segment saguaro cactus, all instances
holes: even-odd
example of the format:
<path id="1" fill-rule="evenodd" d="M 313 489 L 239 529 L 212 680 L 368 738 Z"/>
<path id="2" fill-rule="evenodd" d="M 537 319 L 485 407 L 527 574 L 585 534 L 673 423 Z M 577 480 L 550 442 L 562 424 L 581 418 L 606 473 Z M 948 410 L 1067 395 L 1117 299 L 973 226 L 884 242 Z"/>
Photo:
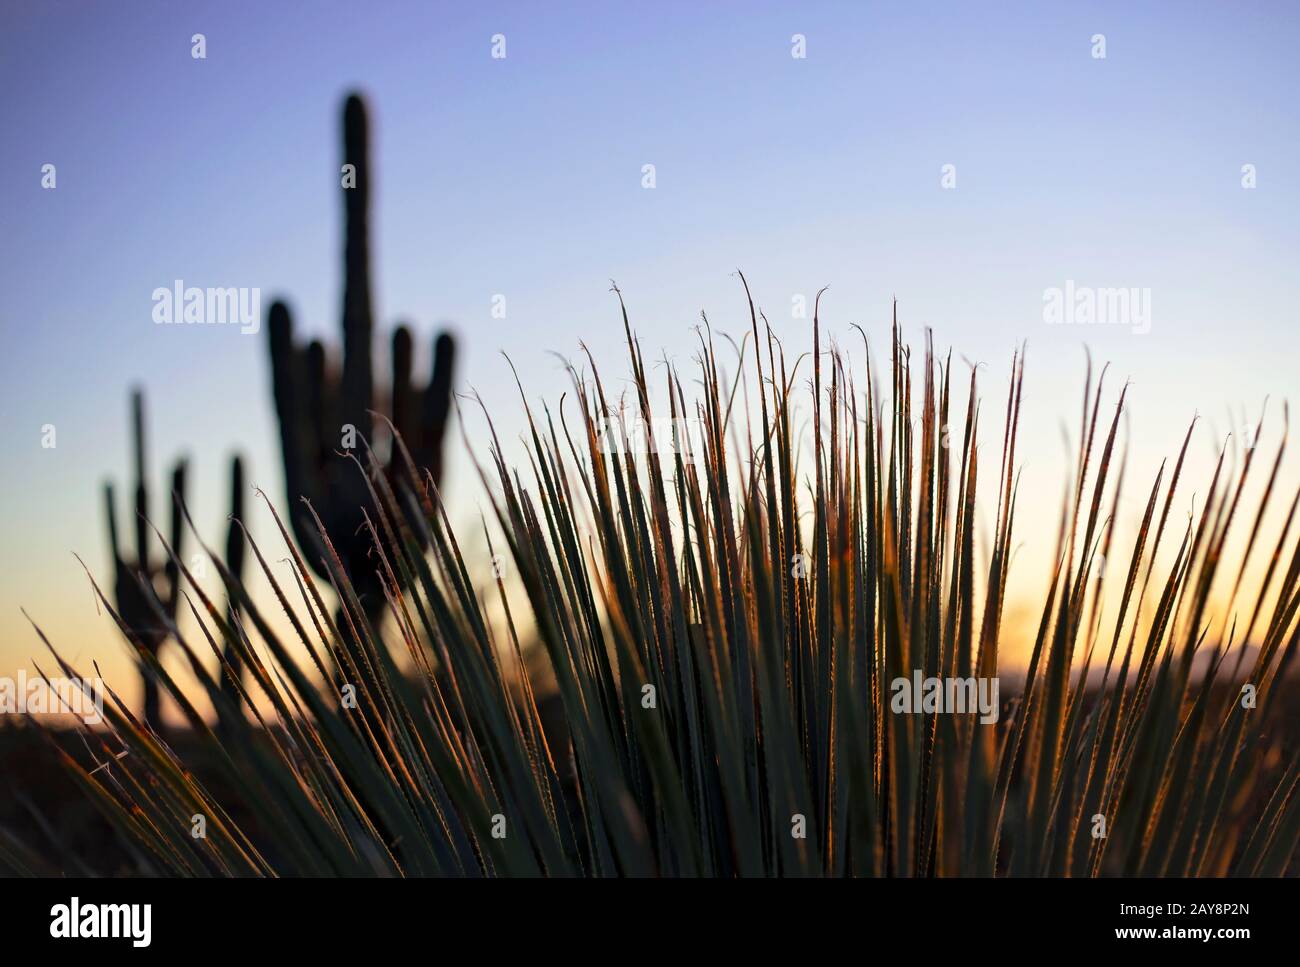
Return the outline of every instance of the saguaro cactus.
<path id="1" fill-rule="evenodd" d="M 151 564 L 148 515 L 149 497 L 146 481 L 144 400 L 142 390 L 136 389 L 132 394 L 135 484 L 135 533 L 136 557 L 133 563 L 124 558 L 118 537 L 113 484 L 107 481 L 104 487 L 109 539 L 115 569 L 114 594 L 119 616 L 144 647 L 156 656 L 169 635 L 169 624 L 174 623 L 179 592 L 179 569 L 170 558 L 161 567 Z M 147 672 L 144 676 L 144 720 L 152 727 L 158 727 L 160 706 L 158 683 Z M 170 544 L 178 558 L 181 553 L 183 534 L 181 511 L 174 498 L 172 504 Z M 184 498 L 187 463 L 182 459 L 175 463 L 172 473 L 172 495 Z M 163 622 L 156 611 L 159 605 L 169 621 Z M 151 588 L 156 597 L 156 603 L 149 598 Z"/>
<path id="2" fill-rule="evenodd" d="M 146 649 L 157 657 L 175 623 L 179 596 L 180 570 L 171 557 L 161 566 L 150 563 L 149 495 L 146 480 L 144 395 L 140 389 L 132 391 L 135 483 L 135 518 L 136 560 L 128 561 L 123 555 L 118 534 L 113 483 L 105 482 L 104 491 L 110 546 L 115 569 L 114 596 L 119 617 Z M 245 553 L 243 532 L 236 522 L 242 514 L 243 468 L 240 456 L 232 458 L 230 526 L 227 537 L 225 564 L 237 580 L 241 578 Z M 183 458 L 175 463 L 172 473 L 172 507 L 170 544 L 177 560 L 182 557 L 184 534 L 182 506 L 185 492 L 187 464 Z M 144 673 L 144 721 L 156 730 L 160 723 L 160 702 L 158 685 L 151 675 Z M 238 653 L 228 643 L 224 654 L 237 676 L 241 667 Z M 232 617 L 237 613 L 238 605 L 233 600 L 227 604 Z M 235 696 L 234 682 L 226 682 L 230 695 Z M 159 607 L 166 616 L 165 623 L 158 615 Z"/>
<path id="3" fill-rule="evenodd" d="M 371 537 L 362 526 L 365 512 L 378 521 L 365 480 L 342 451 L 372 439 L 372 410 L 377 410 L 372 371 L 372 314 L 368 248 L 369 168 L 366 108 L 360 96 L 349 96 L 343 111 L 345 239 L 344 252 L 345 281 L 342 318 L 343 346 L 341 373 L 327 368 L 324 347 L 316 340 L 303 348 L 295 347 L 288 307 L 278 300 L 270 308 L 268 325 L 274 396 L 279 422 L 292 528 L 314 570 L 325 580 L 329 575 L 317 552 L 319 539 L 310 515 L 299 499 L 306 496 L 323 523 L 371 620 L 378 618 L 385 604 L 376 561 L 370 557 Z M 398 326 L 392 337 L 392 376 L 390 418 L 404 440 L 418 469 L 441 481 L 443 443 L 451 402 L 454 344 L 446 332 L 436 336 L 431 379 L 421 391 L 412 386 L 412 336 L 405 326 Z M 386 470 L 393 477 L 400 459 L 394 453 Z"/>

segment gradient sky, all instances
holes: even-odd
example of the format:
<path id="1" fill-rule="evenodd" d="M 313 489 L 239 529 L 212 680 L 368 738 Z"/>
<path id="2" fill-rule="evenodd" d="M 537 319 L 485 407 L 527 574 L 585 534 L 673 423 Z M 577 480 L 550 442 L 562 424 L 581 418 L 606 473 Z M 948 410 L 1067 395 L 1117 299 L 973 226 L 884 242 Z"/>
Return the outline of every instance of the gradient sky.
<path id="1" fill-rule="evenodd" d="M 856 321 L 885 349 L 891 296 L 911 339 L 931 325 L 938 346 L 986 363 L 985 399 L 1002 402 L 1013 348 L 1027 339 L 1024 541 L 1043 554 L 1066 470 L 1059 423 L 1076 424 L 1086 345 L 1131 387 L 1134 490 L 1142 490 L 1198 410 L 1207 419 L 1191 473 L 1203 469 L 1236 414 L 1282 398 L 1300 399 L 1300 130 L 1294 98 L 1300 87 L 1300 16 L 1292 3 L 668 3 L 38 2 L 11 0 L 0 9 L 0 289 L 0 397 L 8 443 L 0 483 L 0 676 L 42 651 L 18 609 L 23 605 L 68 655 L 126 677 L 124 654 L 72 554 L 109 579 L 99 488 L 106 477 L 128 482 L 128 385 L 147 386 L 156 509 L 166 461 L 190 455 L 192 510 L 210 540 L 224 533 L 228 454 L 245 453 L 251 479 L 283 504 L 265 338 L 228 327 L 159 327 L 150 320 L 152 290 L 172 284 L 261 287 L 264 302 L 287 296 L 301 330 L 336 338 L 340 289 L 339 110 L 348 90 L 364 90 L 373 108 L 375 313 L 381 334 L 399 318 L 416 326 L 425 367 L 433 331 L 447 323 L 462 337 L 460 386 L 479 389 L 508 435 L 518 429 L 516 397 L 500 349 L 510 353 L 531 396 L 555 399 L 568 381 L 548 349 L 574 355 L 582 338 L 611 373 L 625 371 L 621 329 L 608 280 L 618 281 L 647 351 L 689 365 L 700 310 L 723 331 L 749 324 L 734 269 L 742 268 L 786 346 L 807 346 L 809 322 L 790 317 L 791 297 L 831 285 L 822 305 L 829 330 L 847 344 Z M 1045 326 L 1043 291 L 1066 283 L 1151 289 L 1152 331 Z M 449 489 L 459 520 L 474 523 L 479 500 L 454 461 Z M 494 33 L 507 35 L 507 59 L 489 57 Z M 57 164 L 58 188 L 41 189 L 44 163 Z M 250 514 L 254 535 L 271 540 L 265 513 Z M 807 36 L 807 59 L 790 57 L 792 34 Z M 40 448 L 42 425 L 57 426 L 57 449 Z M 1241 188 L 1241 165 L 1256 165 L 1258 188 Z M 190 36 L 206 35 L 207 59 L 192 59 Z M 641 166 L 656 165 L 657 188 L 641 188 Z M 944 164 L 956 165 L 957 188 L 940 188 Z M 507 296 L 507 318 L 491 318 L 492 297 Z M 1106 59 L 1090 56 L 1095 33 L 1106 35 Z"/>

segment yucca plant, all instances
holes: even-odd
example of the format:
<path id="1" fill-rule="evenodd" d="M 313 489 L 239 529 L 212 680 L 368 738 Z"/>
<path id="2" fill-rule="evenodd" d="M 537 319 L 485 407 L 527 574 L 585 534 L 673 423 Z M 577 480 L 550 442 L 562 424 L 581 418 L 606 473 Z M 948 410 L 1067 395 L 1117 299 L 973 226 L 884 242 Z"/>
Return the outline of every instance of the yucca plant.
<path id="1" fill-rule="evenodd" d="M 139 868 L 178 874 L 586 875 L 1279 875 L 1288 870 L 1300 836 L 1299 762 L 1279 730 L 1299 633 L 1300 549 L 1292 529 L 1299 494 L 1274 540 L 1261 532 L 1286 444 L 1278 449 L 1258 508 L 1240 504 L 1256 451 L 1232 470 L 1222 457 L 1187 524 L 1170 519 L 1188 445 L 1155 476 L 1133 545 L 1121 548 L 1114 523 L 1125 476 L 1118 436 L 1124 393 L 1104 418 L 1104 376 L 1086 381 L 1078 454 L 1023 688 L 990 725 L 971 715 L 896 711 L 894 682 L 914 676 L 993 680 L 1002 668 L 1003 619 L 1016 513 L 1024 354 L 1015 354 L 998 454 L 980 448 L 976 371 L 955 388 L 951 356 L 914 363 L 894 318 L 885 357 L 856 370 L 827 342 L 814 310 L 811 353 L 791 362 L 752 302 L 734 379 L 706 322 L 700 332 L 700 392 L 690 398 L 674 366 L 653 384 L 623 307 L 634 399 L 612 400 L 596 366 L 572 372 L 576 410 L 526 407 L 528 472 L 511 467 L 485 408 L 488 447 L 469 447 L 490 499 L 491 580 L 476 580 L 442 503 L 396 439 L 405 475 L 357 463 L 375 512 L 365 518 L 394 649 L 383 642 L 323 527 L 322 560 L 338 609 L 270 508 L 292 562 L 292 583 L 277 579 L 257 541 L 248 545 L 293 629 L 285 640 L 216 554 L 211 555 L 243 617 L 211 600 L 179 559 L 172 559 L 190 591 L 191 632 L 168 622 L 206 698 L 231 727 L 216 735 L 183 688 L 155 663 L 148 669 L 177 700 L 207 763 L 200 775 L 113 696 L 106 730 L 85 732 L 90 757 L 49 735 L 58 754 L 132 847 Z M 1216 577 L 1240 575 L 1258 543 L 1269 564 L 1240 627 L 1210 607 Z M 992 472 L 997 496 L 990 547 L 976 547 L 977 486 Z M 227 646 L 248 670 L 233 699 L 209 668 Z M 797 403 L 811 400 L 810 444 L 799 445 Z M 1248 528 L 1243 556 L 1225 559 L 1229 536 Z M 546 724 L 547 690 L 562 704 L 562 727 Z M 679 431 L 670 447 L 656 434 L 665 415 Z"/>

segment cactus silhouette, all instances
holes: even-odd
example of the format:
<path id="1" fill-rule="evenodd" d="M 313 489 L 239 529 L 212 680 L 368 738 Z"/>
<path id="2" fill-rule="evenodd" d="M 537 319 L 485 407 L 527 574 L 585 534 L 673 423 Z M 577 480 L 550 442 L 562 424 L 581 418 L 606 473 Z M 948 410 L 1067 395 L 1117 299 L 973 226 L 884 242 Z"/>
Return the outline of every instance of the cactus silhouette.
<path id="1" fill-rule="evenodd" d="M 131 394 L 134 447 L 136 560 L 125 559 L 119 540 L 113 483 L 106 481 L 104 489 L 110 547 L 115 568 L 114 595 L 119 617 L 141 643 L 157 657 L 175 623 L 180 589 L 179 568 L 170 556 L 161 567 L 150 563 L 149 495 L 146 480 L 144 395 L 138 388 Z M 245 548 L 244 533 L 237 523 L 242 514 L 243 468 L 240 456 L 232 458 L 230 523 L 227 536 L 225 564 L 237 580 L 242 577 Z M 170 544 L 176 559 L 182 559 L 183 534 L 183 507 L 188 463 L 183 459 L 177 461 L 172 472 L 172 507 Z M 144 673 L 144 721 L 156 730 L 160 723 L 160 704 L 158 683 L 148 673 Z M 223 654 L 237 677 L 241 672 L 241 659 L 228 641 Z M 226 678 L 224 686 L 233 699 L 237 693 L 234 681 Z M 227 609 L 232 618 L 238 614 L 238 603 L 228 600 Z M 159 618 L 158 608 L 168 617 L 165 623 Z"/>
<path id="2" fill-rule="evenodd" d="M 144 647 L 156 656 L 169 635 L 169 627 L 175 620 L 179 587 L 179 568 L 170 558 L 160 567 L 150 563 L 149 495 L 146 480 L 144 399 L 142 390 L 136 389 L 132 394 L 135 484 L 135 561 L 128 561 L 124 556 L 118 537 L 113 484 L 107 481 L 104 487 L 109 539 L 115 567 L 114 594 L 120 618 Z M 149 673 L 144 676 L 144 721 L 156 730 L 159 724 L 159 685 Z M 178 559 L 181 554 L 183 531 L 180 507 L 173 499 L 170 543 Z M 175 464 L 172 473 L 172 494 L 183 499 L 187 468 L 183 458 Z M 158 614 L 159 606 L 168 619 L 163 623 Z"/>
<path id="3" fill-rule="evenodd" d="M 327 368 L 325 350 L 318 340 L 301 349 L 294 344 L 289 309 L 279 300 L 270 307 L 268 325 L 274 396 L 279 425 L 292 528 L 312 567 L 326 581 L 330 577 L 318 552 L 320 540 L 311 517 L 299 498 L 307 498 L 324 526 L 372 623 L 381 615 L 385 601 L 368 531 L 362 526 L 367 512 L 373 522 L 378 520 L 368 488 L 356 466 L 342 451 L 372 438 L 372 410 L 377 410 L 371 357 L 372 321 L 368 240 L 368 221 L 370 177 L 366 107 L 358 95 L 348 97 L 343 112 L 345 229 L 342 367 L 338 372 Z M 450 409 L 455 345 L 446 332 L 436 336 L 431 378 L 421 391 L 412 385 L 412 337 L 406 326 L 398 326 L 392 337 L 392 379 L 389 417 L 404 440 L 419 473 L 428 472 L 436 484 L 441 482 L 443 442 Z M 395 446 L 384 473 L 397 481 L 400 461 Z"/>
<path id="4" fill-rule="evenodd" d="M 236 580 L 241 580 L 245 557 L 245 543 L 244 532 L 239 523 L 242 518 L 244 480 L 242 459 L 237 454 L 231 461 L 230 505 L 231 509 L 225 551 L 225 565 Z M 237 650 L 227 641 L 222 653 L 229 668 L 227 675 L 222 678 L 223 690 L 238 709 L 239 703 L 237 683 L 242 673 L 242 661 Z M 227 611 L 232 628 L 239 614 L 239 601 L 228 596 Z"/>

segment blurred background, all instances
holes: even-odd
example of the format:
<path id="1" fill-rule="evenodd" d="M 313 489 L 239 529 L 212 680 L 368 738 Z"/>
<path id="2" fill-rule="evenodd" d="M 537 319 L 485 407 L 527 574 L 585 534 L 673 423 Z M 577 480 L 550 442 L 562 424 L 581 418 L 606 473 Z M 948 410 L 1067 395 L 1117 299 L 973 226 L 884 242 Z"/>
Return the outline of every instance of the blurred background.
<path id="1" fill-rule="evenodd" d="M 611 382 L 627 374 L 622 326 L 608 280 L 617 280 L 648 358 L 668 357 L 689 377 L 700 314 L 738 338 L 750 325 L 737 267 L 792 357 L 810 346 L 812 297 L 822 285 L 825 330 L 862 360 L 851 322 L 864 326 L 878 355 L 887 353 L 891 298 L 915 347 L 932 326 L 936 349 L 984 366 L 982 444 L 996 455 L 1013 350 L 1027 343 L 1018 553 L 1006 626 L 1012 641 L 1038 617 L 1015 610 L 1016 588 L 1042 592 L 1077 427 L 1087 345 L 1115 391 L 1129 379 L 1130 510 L 1138 517 L 1153 475 L 1200 413 L 1177 513 L 1189 513 L 1227 434 L 1252 427 L 1270 396 L 1262 443 L 1270 459 L 1281 437 L 1281 401 L 1300 390 L 1300 227 L 1298 10 L 1289 3 L 697 3 L 105 3 L 15 2 L 0 8 L 0 247 L 0 403 L 7 443 L 0 483 L 0 675 L 13 675 L 45 651 L 19 610 L 23 606 L 76 667 L 95 662 L 129 700 L 140 688 L 123 643 L 73 555 L 111 582 L 100 486 L 117 480 L 119 521 L 130 521 L 130 385 L 146 387 L 154 513 L 162 519 L 171 460 L 190 456 L 190 509 L 214 546 L 226 531 L 229 455 L 243 452 L 247 480 L 284 506 L 264 314 L 274 297 L 288 300 L 299 332 L 337 345 L 342 286 L 339 111 L 347 91 L 364 91 L 372 108 L 372 233 L 377 371 L 387 372 L 387 332 L 400 320 L 415 328 L 417 373 L 427 369 L 433 332 L 448 325 L 459 339 L 457 389 L 479 391 L 507 441 L 524 425 L 505 350 L 531 398 L 555 402 L 570 383 L 556 352 L 576 359 L 584 341 Z M 262 327 L 154 325 L 152 291 L 178 280 L 189 286 L 261 288 Z M 1044 291 L 1067 285 L 1150 289 L 1151 327 L 1046 325 Z M 472 554 L 485 551 L 477 518 L 484 505 L 464 448 L 486 449 L 481 418 L 448 438 L 447 502 Z M 283 558 L 266 509 L 247 501 L 251 534 Z M 1282 477 L 1288 504 L 1299 475 L 1289 458 Z M 41 187 L 45 164 L 56 165 L 57 188 Z M 1256 188 L 1243 188 L 1243 165 L 1254 165 Z M 494 35 L 504 35 L 505 58 L 492 57 Z M 56 428 L 57 446 L 42 447 L 45 426 Z"/>

